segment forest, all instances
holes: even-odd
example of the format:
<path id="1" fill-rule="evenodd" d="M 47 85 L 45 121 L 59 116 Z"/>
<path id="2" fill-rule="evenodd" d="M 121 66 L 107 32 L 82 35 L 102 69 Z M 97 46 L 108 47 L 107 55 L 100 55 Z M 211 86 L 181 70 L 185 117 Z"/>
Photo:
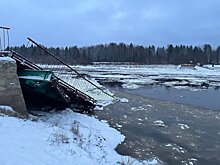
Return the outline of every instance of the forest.
<path id="1" fill-rule="evenodd" d="M 49 51 L 67 63 L 72 65 L 77 64 L 87 65 L 88 64 L 92 64 L 92 62 L 118 62 L 123 63 L 146 64 L 200 64 L 200 65 L 207 64 L 220 64 L 220 46 L 216 49 L 212 48 L 210 44 L 205 44 L 202 46 L 189 46 L 181 45 L 177 46 L 169 45 L 167 47 L 163 47 L 147 46 L 147 47 L 136 45 L 131 44 L 133 43 L 127 45 L 123 43 L 116 44 L 116 43 L 104 44 L 84 47 L 77 47 L 77 46 L 61 48 L 59 47 L 55 48 L 51 47 L 47 48 Z M 32 45 L 28 47 L 23 45 L 21 46 L 13 47 L 12 49 L 32 61 L 40 63 L 51 63 L 51 57 L 39 48 Z"/>

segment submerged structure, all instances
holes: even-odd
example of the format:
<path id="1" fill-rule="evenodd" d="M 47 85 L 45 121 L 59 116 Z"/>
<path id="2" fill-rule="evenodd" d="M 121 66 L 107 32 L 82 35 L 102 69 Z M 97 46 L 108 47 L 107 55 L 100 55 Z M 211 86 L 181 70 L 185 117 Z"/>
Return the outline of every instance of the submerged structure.
<path id="1" fill-rule="evenodd" d="M 88 110 L 92 110 L 97 105 L 99 101 L 115 99 L 113 95 L 107 90 L 103 88 L 96 82 L 90 80 L 84 76 L 83 76 L 69 65 L 60 59 L 30 38 L 27 39 L 34 44 L 51 58 L 50 64 L 42 64 L 35 61 L 31 61 L 26 58 L 20 54 L 14 51 L 9 49 L 9 46 L 2 51 L 1 52 L 0 56 L 8 56 L 12 58 L 16 61 L 17 65 L 17 73 L 19 77 L 20 82 L 26 105 L 28 109 L 45 110 L 50 109 L 55 107 L 60 109 L 72 106 L 79 109 Z"/>

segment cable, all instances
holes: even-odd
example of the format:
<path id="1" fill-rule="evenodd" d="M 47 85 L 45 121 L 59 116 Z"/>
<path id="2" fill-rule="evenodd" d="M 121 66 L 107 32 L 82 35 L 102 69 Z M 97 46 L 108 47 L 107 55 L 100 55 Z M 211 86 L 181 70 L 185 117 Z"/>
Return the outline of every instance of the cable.
<path id="1" fill-rule="evenodd" d="M 30 42 L 29 39 L 26 45 L 26 49 L 27 48 Z"/>

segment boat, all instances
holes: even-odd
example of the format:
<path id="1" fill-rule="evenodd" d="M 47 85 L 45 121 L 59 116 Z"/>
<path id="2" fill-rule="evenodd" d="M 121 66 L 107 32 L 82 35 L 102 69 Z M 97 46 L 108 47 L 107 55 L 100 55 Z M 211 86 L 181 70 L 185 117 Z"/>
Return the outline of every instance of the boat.
<path id="1" fill-rule="evenodd" d="M 26 105 L 29 110 L 31 109 L 42 110 L 42 108 L 47 107 L 55 108 L 60 109 L 66 108 L 71 106 L 75 108 L 88 111 L 93 110 L 96 105 L 96 100 L 93 94 L 95 89 L 99 91 L 98 96 L 102 98 L 109 97 L 113 98 L 115 97 L 105 91 L 100 87 L 86 78 L 70 66 L 50 52 L 47 49 L 31 39 L 32 38 L 28 38 L 29 42 L 30 41 L 43 51 L 50 57 L 54 60 L 54 64 L 65 67 L 65 70 L 54 71 L 53 64 L 52 67 L 47 69 L 43 68 L 37 63 L 29 60 L 17 52 L 9 48 L 9 43 L 6 51 L 2 51 L 2 56 L 7 56 L 12 58 L 16 61 L 17 65 L 17 71 L 20 82 Z M 9 28 L 4 28 L 4 30 L 9 30 Z M 7 48 L 4 45 L 4 50 Z"/>
<path id="2" fill-rule="evenodd" d="M 59 89 L 63 89 L 62 88 L 58 88 L 57 83 L 55 78 L 54 80 L 54 74 L 52 71 L 36 70 L 25 69 L 21 70 L 18 70 L 18 75 L 20 82 L 23 94 L 26 101 L 28 107 L 33 107 L 37 105 L 38 108 L 41 105 L 53 106 L 59 107 L 59 105 L 63 105 L 61 106 L 64 107 L 68 106 L 71 100 L 70 99 L 64 92 Z"/>
<path id="3" fill-rule="evenodd" d="M 22 56 L 18 53 L 10 49 L 11 54 L 10 57 L 17 61 L 17 71 L 19 78 L 26 105 L 30 109 L 36 109 L 40 110 L 45 107 L 49 107 L 48 110 L 52 108 L 60 109 L 64 109 L 68 107 L 73 106 L 76 108 L 84 110 L 93 110 L 96 105 L 95 100 L 81 91 L 75 88 L 64 81 L 55 75 L 53 71 L 43 69 L 38 66 Z"/>

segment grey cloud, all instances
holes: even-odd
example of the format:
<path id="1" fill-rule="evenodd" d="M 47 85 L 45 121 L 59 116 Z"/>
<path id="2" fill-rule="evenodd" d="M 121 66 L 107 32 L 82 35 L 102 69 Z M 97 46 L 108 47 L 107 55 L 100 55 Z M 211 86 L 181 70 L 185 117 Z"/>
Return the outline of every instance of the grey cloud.
<path id="1" fill-rule="evenodd" d="M 66 46 L 77 45 L 82 46 L 100 43 L 119 42 L 123 42 L 128 43 L 132 42 L 135 44 L 165 46 L 168 44 L 190 44 L 197 45 L 206 43 L 210 43 L 216 46 L 220 44 L 220 24 L 218 20 L 218 15 L 220 6 L 220 2 L 216 0 L 212 0 L 208 1 L 204 0 L 166 0 L 140 0 L 136 1 L 130 0 L 114 0 L 110 1 L 104 0 L 87 0 L 83 1 L 75 0 L 71 1 L 63 0 L 52 1 L 46 0 L 36 0 L 32 1 L 24 0 L 17 1 L 17 3 L 10 1 L 4 1 L 0 0 L 0 12 L 1 10 L 0 21 L 0 25 L 7 25 L 11 27 L 11 39 L 13 45 L 20 45 L 26 42 L 26 37 L 30 36 L 43 44 L 50 46 Z"/>

